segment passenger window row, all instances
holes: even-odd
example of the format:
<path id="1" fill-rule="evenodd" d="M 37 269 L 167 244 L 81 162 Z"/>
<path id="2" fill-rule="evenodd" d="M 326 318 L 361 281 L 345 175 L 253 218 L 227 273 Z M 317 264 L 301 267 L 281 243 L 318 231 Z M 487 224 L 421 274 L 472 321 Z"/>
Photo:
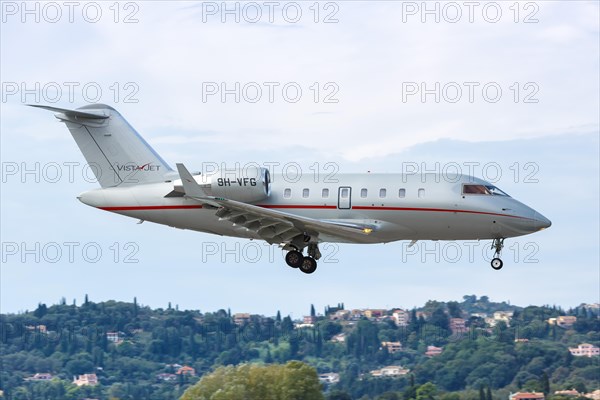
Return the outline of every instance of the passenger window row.
<path id="1" fill-rule="evenodd" d="M 379 188 L 379 198 L 387 198 L 387 188 Z M 285 188 L 283 194 L 283 198 L 291 198 L 292 192 L 291 188 Z M 328 188 L 323 188 L 321 192 L 321 198 L 329 198 L 330 192 Z M 398 198 L 406 198 L 406 188 L 400 188 L 397 194 Z M 310 188 L 302 188 L 302 198 L 309 198 L 310 194 Z M 360 198 L 368 198 L 368 189 L 362 188 L 360 191 Z M 419 198 L 424 198 L 425 194 L 425 188 L 419 188 L 417 193 Z"/>

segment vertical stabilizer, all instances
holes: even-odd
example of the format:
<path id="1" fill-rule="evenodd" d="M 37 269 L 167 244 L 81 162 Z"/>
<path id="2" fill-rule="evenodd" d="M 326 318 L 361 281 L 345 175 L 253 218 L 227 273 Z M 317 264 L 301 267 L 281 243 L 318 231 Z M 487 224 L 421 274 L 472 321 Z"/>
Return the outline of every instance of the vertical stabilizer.
<path id="1" fill-rule="evenodd" d="M 109 106 L 101 104 L 92 104 L 73 110 L 63 109 L 46 106 L 33 106 L 56 112 L 55 116 L 66 124 L 87 162 L 94 173 L 101 187 L 125 186 L 164 181 L 167 174 L 174 172 L 168 165 L 115 109 Z"/>

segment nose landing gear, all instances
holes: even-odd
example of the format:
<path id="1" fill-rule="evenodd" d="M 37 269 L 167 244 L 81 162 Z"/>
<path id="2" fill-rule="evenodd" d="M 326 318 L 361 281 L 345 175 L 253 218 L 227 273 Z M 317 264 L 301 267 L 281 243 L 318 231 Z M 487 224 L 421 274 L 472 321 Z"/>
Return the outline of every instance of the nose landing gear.
<path id="1" fill-rule="evenodd" d="M 501 259 L 500 258 L 500 254 L 504 245 L 504 238 L 497 238 L 493 240 L 492 247 L 495 250 L 494 257 L 491 262 L 491 267 L 495 270 L 499 270 L 503 267 L 503 263 Z"/>

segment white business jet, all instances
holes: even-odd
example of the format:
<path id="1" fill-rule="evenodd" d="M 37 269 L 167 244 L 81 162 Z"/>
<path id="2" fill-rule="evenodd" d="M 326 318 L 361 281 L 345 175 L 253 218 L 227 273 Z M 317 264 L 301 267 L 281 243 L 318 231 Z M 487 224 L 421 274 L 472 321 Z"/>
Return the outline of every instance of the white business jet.
<path id="1" fill-rule="evenodd" d="M 191 174 L 183 164 L 176 164 L 177 171 L 173 170 L 148 144 L 114 108 L 99 103 L 71 110 L 39 105 L 34 106 L 55 112 L 56 118 L 65 123 L 94 173 L 101 187 L 81 194 L 78 199 L 88 205 L 141 220 L 218 235 L 264 240 L 270 244 L 279 244 L 286 252 L 285 261 L 290 266 L 308 274 L 315 272 L 320 255 L 319 244 L 325 242 L 370 244 L 407 240 L 459 240 L 490 239 L 495 253 L 491 265 L 495 270 L 503 267 L 500 255 L 506 238 L 529 234 L 550 227 L 550 220 L 488 182 L 468 175 L 409 174 L 337 174 L 331 183 L 316 182 L 312 174 L 291 183 L 284 179 L 272 181 L 268 169 L 249 166 L 238 171 L 223 170 L 208 174 Z"/>

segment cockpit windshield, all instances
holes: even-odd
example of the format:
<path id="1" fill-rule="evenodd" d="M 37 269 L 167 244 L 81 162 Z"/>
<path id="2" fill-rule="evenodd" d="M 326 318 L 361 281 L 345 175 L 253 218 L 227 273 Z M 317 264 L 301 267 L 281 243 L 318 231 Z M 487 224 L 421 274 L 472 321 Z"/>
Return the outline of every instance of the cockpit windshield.
<path id="1" fill-rule="evenodd" d="M 494 195 L 505 196 L 510 197 L 510 196 L 498 188 L 492 185 L 470 184 L 463 184 L 462 194 L 465 195 L 477 194 L 484 195 Z"/>

